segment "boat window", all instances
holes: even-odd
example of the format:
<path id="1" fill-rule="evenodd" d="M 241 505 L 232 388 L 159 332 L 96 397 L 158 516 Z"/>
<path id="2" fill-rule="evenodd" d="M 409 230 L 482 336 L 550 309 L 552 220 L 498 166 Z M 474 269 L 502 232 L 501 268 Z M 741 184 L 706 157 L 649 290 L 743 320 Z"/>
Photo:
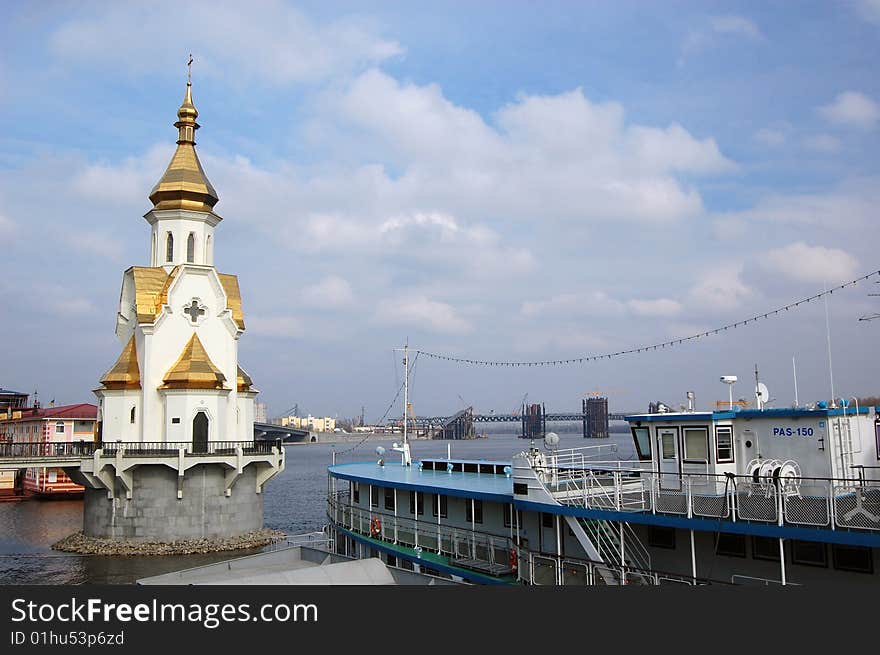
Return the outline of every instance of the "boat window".
<path id="1" fill-rule="evenodd" d="M 447 496 L 443 495 L 435 495 L 432 504 L 432 515 L 436 517 L 438 516 L 438 504 L 439 506 L 440 518 L 447 518 L 448 514 L 447 500 Z"/>
<path id="2" fill-rule="evenodd" d="M 513 507 L 512 505 L 507 504 L 503 506 L 503 527 L 511 527 L 512 523 L 512 519 Z"/>
<path id="3" fill-rule="evenodd" d="M 729 463 L 734 462 L 734 456 L 732 430 L 731 426 L 718 426 L 716 429 L 716 463 Z"/>
<path id="4" fill-rule="evenodd" d="M 877 459 L 880 460 L 880 421 L 875 424 L 875 440 Z"/>
<path id="5" fill-rule="evenodd" d="M 722 533 L 718 533 L 716 539 L 716 554 L 742 558 L 746 557 L 746 541 L 744 535 Z"/>
<path id="6" fill-rule="evenodd" d="M 708 429 L 704 427 L 694 428 L 687 427 L 683 429 L 684 441 L 684 459 L 687 461 L 693 461 L 703 463 L 708 463 L 709 454 L 708 447 Z"/>
<path id="7" fill-rule="evenodd" d="M 793 563 L 812 566 L 827 567 L 828 563 L 826 544 L 819 542 L 791 540 L 791 558 Z"/>
<path id="8" fill-rule="evenodd" d="M 352 495 L 354 503 L 359 503 L 360 501 L 359 486 L 359 482 L 351 482 L 352 488 Z"/>
<path id="9" fill-rule="evenodd" d="M 541 513 L 542 521 L 542 526 L 546 528 L 552 528 L 554 524 L 553 521 L 553 514 L 549 513 Z"/>
<path id="10" fill-rule="evenodd" d="M 415 514 L 416 504 L 416 498 L 418 501 L 418 515 L 424 515 L 424 492 L 409 491 L 409 514 Z"/>
<path id="11" fill-rule="evenodd" d="M 671 549 L 675 549 L 676 545 L 675 536 L 675 529 L 666 527 L 652 526 L 649 528 L 648 541 L 650 546 Z"/>
<path id="12" fill-rule="evenodd" d="M 377 508 L 379 505 L 379 488 L 376 486 L 370 486 L 370 508 Z"/>
<path id="13" fill-rule="evenodd" d="M 528 495 L 528 485 L 525 483 L 516 483 L 516 481 L 513 485 L 514 495 Z"/>
<path id="14" fill-rule="evenodd" d="M 840 570 L 867 573 L 873 573 L 873 569 L 872 552 L 870 548 L 853 546 L 846 546 L 834 544 L 832 547 L 833 560 L 834 568 Z"/>
<path id="15" fill-rule="evenodd" d="M 384 505 L 386 510 L 395 511 L 395 505 L 394 490 L 391 488 L 385 488 L 384 499 Z"/>
<path id="16" fill-rule="evenodd" d="M 651 460 L 650 430 L 649 427 L 633 427 L 631 430 L 639 460 Z"/>
<path id="17" fill-rule="evenodd" d="M 675 454 L 674 433 L 666 432 L 661 435 L 662 455 L 662 459 L 675 459 Z"/>
<path id="18" fill-rule="evenodd" d="M 775 561 L 779 561 L 780 556 L 778 539 L 766 537 L 753 536 L 752 541 L 752 555 L 753 559 L 757 559 Z"/>
<path id="19" fill-rule="evenodd" d="M 471 501 L 467 500 L 466 503 L 466 522 L 483 523 L 483 517 L 482 500 L 473 500 L 473 518 L 472 515 L 472 508 Z"/>

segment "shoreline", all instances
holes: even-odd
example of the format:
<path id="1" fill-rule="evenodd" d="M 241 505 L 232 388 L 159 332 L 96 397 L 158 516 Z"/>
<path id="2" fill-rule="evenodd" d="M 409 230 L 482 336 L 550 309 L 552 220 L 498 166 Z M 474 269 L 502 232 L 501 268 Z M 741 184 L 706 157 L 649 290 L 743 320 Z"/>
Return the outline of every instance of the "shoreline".
<path id="1" fill-rule="evenodd" d="M 52 550 L 87 555 L 121 556 L 144 555 L 162 556 L 169 555 L 188 555 L 260 548 L 284 540 L 287 534 L 277 530 L 265 528 L 261 530 L 228 538 L 204 538 L 184 539 L 167 542 L 149 541 L 137 542 L 119 539 L 109 539 L 89 537 L 78 531 L 50 545 Z"/>

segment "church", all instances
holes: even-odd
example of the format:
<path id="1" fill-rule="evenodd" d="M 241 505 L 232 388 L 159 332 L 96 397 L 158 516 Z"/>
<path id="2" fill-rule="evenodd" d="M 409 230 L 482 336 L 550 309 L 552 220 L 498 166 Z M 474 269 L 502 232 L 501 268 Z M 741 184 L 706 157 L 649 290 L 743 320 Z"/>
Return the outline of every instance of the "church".
<path id="1" fill-rule="evenodd" d="M 252 439 L 255 390 L 248 375 L 238 364 L 237 343 L 245 328 L 237 276 L 219 273 L 214 266 L 214 231 L 223 219 L 213 211 L 219 197 L 204 172 L 195 149 L 198 111 L 193 103 L 190 80 L 175 125 L 178 130 L 177 149 L 164 174 L 148 196 L 154 207 L 144 216 L 150 226 L 150 267 L 130 267 L 124 274 L 115 330 L 123 349 L 114 366 L 104 376 L 96 393 L 100 401 L 103 435 L 124 441 L 169 442 L 192 442 L 193 449 L 205 449 L 208 441 L 242 441 Z"/>
<path id="2" fill-rule="evenodd" d="M 188 75 L 184 99 L 177 113 L 177 147 L 169 165 L 148 196 L 153 206 L 144 216 L 150 227 L 150 265 L 128 267 L 123 277 L 115 328 L 121 351 L 94 391 L 98 399 L 97 451 L 93 462 L 81 470 L 87 484 L 83 532 L 92 536 L 168 539 L 232 535 L 262 528 L 262 484 L 283 469 L 283 448 L 254 443 L 254 402 L 257 392 L 250 377 L 238 363 L 238 342 L 246 328 L 237 276 L 218 272 L 214 265 L 215 230 L 223 219 L 213 210 L 219 197 L 203 170 L 196 151 L 197 112 Z"/>

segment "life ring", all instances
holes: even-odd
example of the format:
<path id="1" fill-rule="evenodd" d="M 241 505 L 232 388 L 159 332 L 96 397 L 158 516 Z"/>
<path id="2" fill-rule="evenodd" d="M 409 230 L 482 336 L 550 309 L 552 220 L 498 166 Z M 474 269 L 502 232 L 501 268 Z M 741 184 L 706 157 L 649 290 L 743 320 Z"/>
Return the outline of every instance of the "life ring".
<path id="1" fill-rule="evenodd" d="M 379 537 L 381 534 L 381 523 L 379 517 L 373 517 L 370 523 L 370 533 L 372 537 Z"/>
<path id="2" fill-rule="evenodd" d="M 518 568 L 518 559 L 517 554 L 515 550 L 511 549 L 509 555 L 509 565 L 512 571 L 516 572 Z"/>

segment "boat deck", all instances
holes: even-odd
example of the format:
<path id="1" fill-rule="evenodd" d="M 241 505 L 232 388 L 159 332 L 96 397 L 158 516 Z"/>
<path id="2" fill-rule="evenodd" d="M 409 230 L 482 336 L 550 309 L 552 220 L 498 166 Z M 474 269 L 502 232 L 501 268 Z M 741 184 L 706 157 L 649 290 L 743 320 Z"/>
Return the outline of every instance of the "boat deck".
<path id="1" fill-rule="evenodd" d="M 330 475 L 342 479 L 381 486 L 432 493 L 449 494 L 461 497 L 500 502 L 511 502 L 513 491 L 512 479 L 504 475 L 488 473 L 474 473 L 451 471 L 420 470 L 417 465 L 407 467 L 400 464 L 387 462 L 382 466 L 375 462 L 359 462 L 333 465 L 329 467 Z"/>

